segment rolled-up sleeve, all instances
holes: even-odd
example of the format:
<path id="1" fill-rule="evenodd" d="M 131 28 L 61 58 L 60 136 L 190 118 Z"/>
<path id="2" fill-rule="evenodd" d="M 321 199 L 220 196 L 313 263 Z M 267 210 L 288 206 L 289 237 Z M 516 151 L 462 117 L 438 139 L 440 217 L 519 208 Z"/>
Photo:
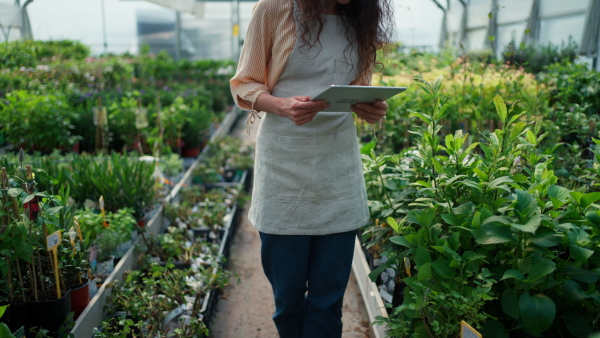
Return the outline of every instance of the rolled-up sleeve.
<path id="1" fill-rule="evenodd" d="M 247 110 L 251 110 L 257 98 L 261 93 L 270 91 L 268 85 L 269 73 L 269 64 L 272 60 L 273 32 L 271 28 L 272 21 L 270 16 L 272 12 L 270 8 L 272 1 L 259 1 L 253 10 L 253 14 L 249 24 L 244 44 L 242 48 L 236 73 L 230 81 L 230 87 L 235 103 L 242 109 Z"/>

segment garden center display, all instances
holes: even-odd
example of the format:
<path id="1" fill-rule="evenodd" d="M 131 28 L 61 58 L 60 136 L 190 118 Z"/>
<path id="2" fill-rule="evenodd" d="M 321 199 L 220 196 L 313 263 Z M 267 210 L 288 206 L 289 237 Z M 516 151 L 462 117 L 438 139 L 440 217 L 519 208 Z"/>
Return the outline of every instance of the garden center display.
<path id="1" fill-rule="evenodd" d="M 253 148 L 227 134 L 233 123 L 247 114 L 232 109 L 228 81 L 236 67 L 231 61 L 173 61 L 166 53 L 91 57 L 87 46 L 73 41 L 0 43 L 0 337 L 25 336 L 125 337 L 210 336 L 221 289 L 241 279 L 228 269 L 233 240 L 252 186 Z M 600 76 L 577 58 L 574 41 L 558 46 L 519 47 L 511 44 L 496 59 L 490 52 L 443 51 L 436 54 L 391 46 L 391 53 L 380 56 L 385 66 L 373 75 L 373 84 L 408 88 L 390 100 L 385 123 L 375 126 L 356 120 L 371 217 L 369 224 L 359 230 L 359 258 L 366 260 L 382 315 L 372 319 L 373 329 L 389 337 L 459 337 L 462 322 L 486 337 L 589 337 L 600 331 L 600 192 L 598 180 L 600 173 Z"/>

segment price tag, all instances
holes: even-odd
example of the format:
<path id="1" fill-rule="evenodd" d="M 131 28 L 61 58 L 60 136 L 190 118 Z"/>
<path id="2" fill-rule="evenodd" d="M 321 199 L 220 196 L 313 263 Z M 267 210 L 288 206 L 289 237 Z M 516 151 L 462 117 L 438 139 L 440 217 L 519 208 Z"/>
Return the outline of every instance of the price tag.
<path id="1" fill-rule="evenodd" d="M 74 217 L 74 222 L 77 233 L 79 238 L 82 243 L 83 241 L 82 235 L 79 222 L 77 218 L 78 217 Z"/>
<path id="2" fill-rule="evenodd" d="M 404 257 L 404 264 L 406 272 L 410 278 L 411 275 L 411 264 L 409 259 L 407 258 L 409 257 Z"/>
<path id="3" fill-rule="evenodd" d="M 149 125 L 147 117 L 147 109 L 145 108 L 139 108 L 135 110 L 135 123 L 136 129 L 143 129 L 147 127 Z"/>
<path id="4" fill-rule="evenodd" d="M 67 233 L 69 236 L 70 242 L 72 246 L 73 250 L 73 256 L 76 252 L 75 239 L 77 235 L 74 229 L 74 227 L 72 227 L 68 230 L 70 231 Z"/>
<path id="5" fill-rule="evenodd" d="M 104 207 L 104 199 L 102 195 L 99 200 L 99 206 L 101 210 L 101 214 L 103 219 L 103 223 L 102 223 L 104 227 L 108 227 L 108 222 L 107 224 L 106 219 Z"/>
<path id="6" fill-rule="evenodd" d="M 478 331 L 473 328 L 467 323 L 465 321 L 461 321 L 460 326 L 461 324 L 461 338 L 482 338 L 482 336 Z"/>
<path id="7" fill-rule="evenodd" d="M 97 107 L 93 107 L 93 119 L 94 125 L 99 126 L 104 126 L 108 124 L 107 119 L 107 114 L 106 107 L 103 107 L 99 106 Z"/>
<path id="8" fill-rule="evenodd" d="M 61 235 L 60 231 L 56 231 L 56 232 L 48 236 L 47 237 L 47 250 L 49 251 L 56 248 L 60 243 L 61 239 Z"/>
<path id="9" fill-rule="evenodd" d="M 69 234 L 68 232 L 70 239 L 71 243 L 74 244 L 75 239 L 77 235 L 75 231 L 74 227 L 71 227 L 69 230 Z"/>

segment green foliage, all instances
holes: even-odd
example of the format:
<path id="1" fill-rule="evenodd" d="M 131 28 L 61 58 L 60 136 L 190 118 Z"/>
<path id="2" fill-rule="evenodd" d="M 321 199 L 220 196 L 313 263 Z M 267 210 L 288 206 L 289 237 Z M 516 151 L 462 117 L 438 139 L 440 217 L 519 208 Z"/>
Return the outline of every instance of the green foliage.
<path id="1" fill-rule="evenodd" d="M 58 148 L 69 149 L 82 137 L 75 136 L 73 121 L 79 117 L 75 112 L 69 110 L 64 94 L 59 92 L 40 95 L 24 90 L 9 92 L 4 100 L 0 101 L 0 125 L 7 142 L 11 143 L 16 147 L 21 146 L 27 149 L 48 152 Z"/>
<path id="2" fill-rule="evenodd" d="M 34 41 L 29 40 L 25 41 L 17 41 L 0 43 L 0 64 L 2 69 L 12 69 L 22 67 L 31 67 L 57 60 L 83 60 L 91 54 L 89 47 L 77 41 L 66 40 L 44 41 Z"/>
<path id="3" fill-rule="evenodd" d="M 544 46 L 539 46 L 535 44 L 526 44 L 522 43 L 517 46 L 514 40 L 507 45 L 502 53 L 503 62 L 510 65 L 518 67 L 522 67 L 529 73 L 537 74 L 544 71 L 546 67 L 558 63 L 572 63 L 578 56 L 579 45 L 570 37 L 567 42 L 562 42 L 560 46 L 550 43 Z"/>
<path id="4" fill-rule="evenodd" d="M 91 156 L 83 155 L 74 158 L 70 165 L 69 183 L 73 198 L 81 203 L 87 200 L 97 201 L 103 195 L 105 203 L 105 210 L 114 212 L 126 208 L 132 208 L 135 218 L 141 218 L 144 214 L 144 209 L 154 206 L 155 179 L 153 178 L 154 164 L 141 161 L 133 157 L 113 153 L 110 157 L 97 159 Z"/>
<path id="5" fill-rule="evenodd" d="M 494 96 L 492 103 L 501 127 L 481 136 L 481 142 L 467 143 L 468 135 L 459 130 L 442 136 L 443 120 L 452 104 L 442 94 L 440 77 L 431 83 L 417 79 L 417 84 L 427 95 L 423 110 L 410 113 L 423 122 L 410 131 L 417 136 L 415 149 L 398 156 L 365 156 L 367 185 L 372 199 L 372 218 L 387 219 L 381 230 L 368 230 L 365 236 L 383 247 L 389 260 L 371 273 L 372 280 L 387 267 L 398 269 L 399 279 L 407 285 L 402 305 L 392 311 L 394 317 L 379 320 L 390 323 L 390 328 L 404 336 L 419 332 L 436 337 L 454 337 L 458 332 L 457 321 L 464 320 L 487 336 L 491 330 L 517 335 L 540 335 L 550 331 L 567 336 L 583 337 L 590 334 L 600 308 L 600 294 L 596 286 L 600 274 L 598 217 L 600 193 L 574 191 L 557 185 L 558 178 L 550 167 L 553 157 L 537 149 L 546 135 L 541 133 L 541 124 L 527 122 L 525 112 L 515 112 L 516 102 L 508 106 L 500 96 Z M 409 273 L 403 270 L 405 257 L 415 266 Z M 405 323 L 410 329 L 401 332 L 398 323 Z"/>
<path id="6" fill-rule="evenodd" d="M 197 318 L 201 300 L 208 291 L 225 287 L 228 282 L 229 273 L 216 265 L 182 270 L 152 265 L 145 271 L 138 270 L 130 272 L 122 282 L 116 283 L 110 296 L 109 301 L 111 313 L 118 311 L 123 311 L 127 317 L 110 317 L 104 320 L 102 330 L 95 330 L 95 336 L 104 337 L 119 337 L 119 333 L 125 337 L 129 332 L 138 331 L 138 337 L 154 337 L 165 333 L 162 324 L 168 313 L 180 306 L 187 303 L 185 296 L 195 297 L 190 315 Z M 184 337 L 195 337 L 202 336 L 208 333 L 204 324 L 200 321 L 192 320 L 178 328 L 180 333 L 185 333 Z"/>
<path id="7" fill-rule="evenodd" d="M 235 70 L 233 62 L 213 60 L 187 61 L 174 61 L 165 54 L 156 55 L 146 54 L 135 57 L 129 55 L 88 58 L 86 53 L 76 53 L 81 44 L 70 42 L 31 42 L 0 44 L 0 51 L 9 49 L 15 53 L 6 54 L 12 61 L 5 63 L 12 65 L 0 72 L 0 129 L 15 147 L 24 143 L 28 150 L 40 150 L 48 153 L 53 147 L 68 150 L 79 140 L 81 150 L 92 152 L 96 150 L 95 129 L 92 120 L 92 109 L 100 103 L 109 109 L 109 150 L 135 149 L 152 154 L 153 143 L 146 143 L 150 137 L 157 138 L 158 132 L 153 135 L 147 135 L 153 130 L 158 130 L 157 122 L 151 115 L 173 105 L 176 99 L 180 97 L 177 107 L 187 106 L 184 119 L 177 119 L 174 129 L 167 126 L 167 136 L 183 136 L 185 143 L 192 147 L 199 145 L 205 138 L 204 132 L 232 103 L 228 82 Z M 142 147 L 138 147 L 138 131 L 135 127 L 135 116 L 131 113 L 138 107 L 147 109 L 150 126 L 139 133 Z M 163 139 L 164 149 L 168 148 L 167 139 Z"/>
<path id="8" fill-rule="evenodd" d="M 560 112 L 571 111 L 572 107 L 576 105 L 583 108 L 585 113 L 589 116 L 600 114 L 600 78 L 597 71 L 589 69 L 587 65 L 569 62 L 567 63 L 558 63 L 547 66 L 546 71 L 540 74 L 539 77 L 541 82 L 548 85 L 550 90 L 550 104 L 556 108 L 555 114 L 560 116 Z M 552 119 L 559 118 L 559 116 L 551 116 Z"/>
<path id="9" fill-rule="evenodd" d="M 98 261 L 102 262 L 111 256 L 120 256 L 117 249 L 120 245 L 131 240 L 134 230 L 137 229 L 137 222 L 132 209 L 122 209 L 115 212 L 106 212 L 104 218 L 99 210 L 81 209 L 76 213 L 79 224 L 83 233 L 89 236 L 88 243 L 93 243 L 98 247 L 99 251 Z"/>
<path id="10" fill-rule="evenodd" d="M 383 85 L 407 86 L 409 90 L 387 101 L 389 108 L 386 117 L 385 128 L 378 133 L 377 149 L 384 153 L 394 154 L 415 143 L 415 135 L 409 132 L 414 126 L 426 123 L 415 115 L 410 115 L 409 111 L 418 111 L 429 105 L 426 98 L 427 94 L 418 82 L 412 81 L 414 77 L 431 82 L 440 75 L 446 76 L 446 85 L 440 88 L 441 94 L 453 99 L 453 105 L 447 108 L 449 112 L 440 124 L 442 137 L 454 130 L 461 129 L 464 134 L 477 131 L 484 135 L 490 134 L 501 122 L 494 111 L 493 99 L 495 95 L 521 100 L 521 104 L 532 118 L 546 115 L 548 96 L 546 89 L 537 84 L 533 75 L 504 65 L 499 65 L 478 60 L 472 56 L 465 55 L 444 66 L 434 59 L 422 62 L 429 65 L 418 71 L 401 68 L 402 72 L 392 77 L 383 77 L 378 81 Z M 478 134 L 471 134 L 467 143 L 473 143 L 482 139 Z M 370 129 L 361 132 L 366 134 Z"/>

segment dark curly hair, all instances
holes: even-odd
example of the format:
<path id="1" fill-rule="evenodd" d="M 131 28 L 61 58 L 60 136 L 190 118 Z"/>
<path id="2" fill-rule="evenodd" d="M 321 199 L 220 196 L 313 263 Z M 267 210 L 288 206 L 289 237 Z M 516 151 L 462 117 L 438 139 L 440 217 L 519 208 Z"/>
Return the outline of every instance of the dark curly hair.
<path id="1" fill-rule="evenodd" d="M 351 0 L 347 5 L 338 4 L 336 9 L 342 17 L 347 39 L 351 44 L 354 40 L 358 46 L 359 60 L 358 71 L 360 76 L 366 76 L 373 64 L 384 66 L 376 58 L 377 50 L 382 49 L 391 42 L 394 27 L 393 12 L 391 0 Z M 297 0 L 302 10 L 300 21 L 302 32 L 301 37 L 304 45 L 312 48 L 320 44 L 319 37 L 323 28 L 323 18 L 322 14 L 327 13 L 327 0 Z M 312 36 L 315 28 L 317 36 L 315 40 Z"/>

